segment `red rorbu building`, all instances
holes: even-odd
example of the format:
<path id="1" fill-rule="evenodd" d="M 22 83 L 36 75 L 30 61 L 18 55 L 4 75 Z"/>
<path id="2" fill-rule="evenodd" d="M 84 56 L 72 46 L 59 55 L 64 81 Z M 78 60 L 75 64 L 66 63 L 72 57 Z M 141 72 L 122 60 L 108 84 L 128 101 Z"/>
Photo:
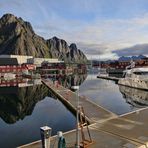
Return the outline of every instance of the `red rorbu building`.
<path id="1" fill-rule="evenodd" d="M 35 70 L 36 66 L 35 68 L 35 65 L 31 64 L 23 64 L 19 65 L 17 59 L 15 58 L 0 58 L 0 73 L 2 78 L 4 74 L 7 73 L 13 73 L 17 75 L 21 75 L 24 70 Z"/>
<path id="2" fill-rule="evenodd" d="M 107 64 L 101 64 L 101 67 L 106 68 L 120 69 L 124 69 L 122 70 L 126 69 L 127 66 L 131 65 L 131 61 L 129 60 L 127 61 L 113 61 Z M 142 58 L 144 59 L 134 60 L 135 66 L 136 67 L 141 67 L 148 66 L 148 58 Z"/>
<path id="3" fill-rule="evenodd" d="M 148 58 L 147 57 L 142 59 L 141 59 L 135 62 L 136 67 L 141 67 L 148 66 Z"/>

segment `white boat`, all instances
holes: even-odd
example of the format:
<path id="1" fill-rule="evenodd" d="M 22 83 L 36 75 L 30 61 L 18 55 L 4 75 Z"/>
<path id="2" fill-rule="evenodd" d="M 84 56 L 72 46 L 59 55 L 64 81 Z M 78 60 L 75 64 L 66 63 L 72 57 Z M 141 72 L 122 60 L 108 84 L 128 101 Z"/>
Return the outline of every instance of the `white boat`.
<path id="1" fill-rule="evenodd" d="M 107 77 L 108 77 L 108 74 L 106 69 L 104 68 L 100 68 L 98 74 L 98 76 Z"/>
<path id="2" fill-rule="evenodd" d="M 71 86 L 71 89 L 76 90 L 80 89 L 79 88 L 79 86 Z"/>
<path id="3" fill-rule="evenodd" d="M 118 84 L 131 87 L 141 89 L 148 90 L 148 67 L 145 67 L 141 68 L 133 68 L 129 70 L 125 70 L 124 73 L 125 77 L 124 75 L 124 78 L 119 79 Z"/>

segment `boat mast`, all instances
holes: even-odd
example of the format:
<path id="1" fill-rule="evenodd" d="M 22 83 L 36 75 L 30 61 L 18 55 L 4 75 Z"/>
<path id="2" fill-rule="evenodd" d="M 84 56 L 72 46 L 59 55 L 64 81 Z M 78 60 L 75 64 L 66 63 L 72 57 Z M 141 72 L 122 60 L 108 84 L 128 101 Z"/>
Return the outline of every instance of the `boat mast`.
<path id="1" fill-rule="evenodd" d="M 98 73 L 100 76 L 101 72 L 101 66 L 100 55 L 99 56 L 99 73 Z"/>

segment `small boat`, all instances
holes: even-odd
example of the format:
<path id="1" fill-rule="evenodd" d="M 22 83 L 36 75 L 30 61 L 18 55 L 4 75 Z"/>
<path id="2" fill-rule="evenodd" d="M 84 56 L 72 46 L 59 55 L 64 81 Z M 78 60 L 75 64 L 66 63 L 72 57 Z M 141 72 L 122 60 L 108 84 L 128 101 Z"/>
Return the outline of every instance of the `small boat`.
<path id="1" fill-rule="evenodd" d="M 71 89 L 74 90 L 78 90 L 79 88 L 79 86 L 71 86 Z"/>
<path id="2" fill-rule="evenodd" d="M 147 90 L 148 90 L 148 67 L 143 67 L 141 68 L 134 68 L 127 70 L 124 71 L 124 78 L 119 79 L 118 84 L 121 85 L 127 86 L 140 89 Z"/>
<path id="3" fill-rule="evenodd" d="M 109 76 L 107 72 L 106 68 L 100 68 L 98 74 L 98 76 L 106 77 Z"/>

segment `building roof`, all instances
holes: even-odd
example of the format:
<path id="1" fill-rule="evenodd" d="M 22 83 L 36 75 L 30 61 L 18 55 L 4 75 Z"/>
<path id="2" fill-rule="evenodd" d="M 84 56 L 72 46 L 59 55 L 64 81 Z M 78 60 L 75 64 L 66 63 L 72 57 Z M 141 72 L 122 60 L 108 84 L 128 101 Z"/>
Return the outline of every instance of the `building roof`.
<path id="1" fill-rule="evenodd" d="M 13 65 L 18 65 L 18 62 L 16 58 L 0 58 L 0 66 Z"/>

